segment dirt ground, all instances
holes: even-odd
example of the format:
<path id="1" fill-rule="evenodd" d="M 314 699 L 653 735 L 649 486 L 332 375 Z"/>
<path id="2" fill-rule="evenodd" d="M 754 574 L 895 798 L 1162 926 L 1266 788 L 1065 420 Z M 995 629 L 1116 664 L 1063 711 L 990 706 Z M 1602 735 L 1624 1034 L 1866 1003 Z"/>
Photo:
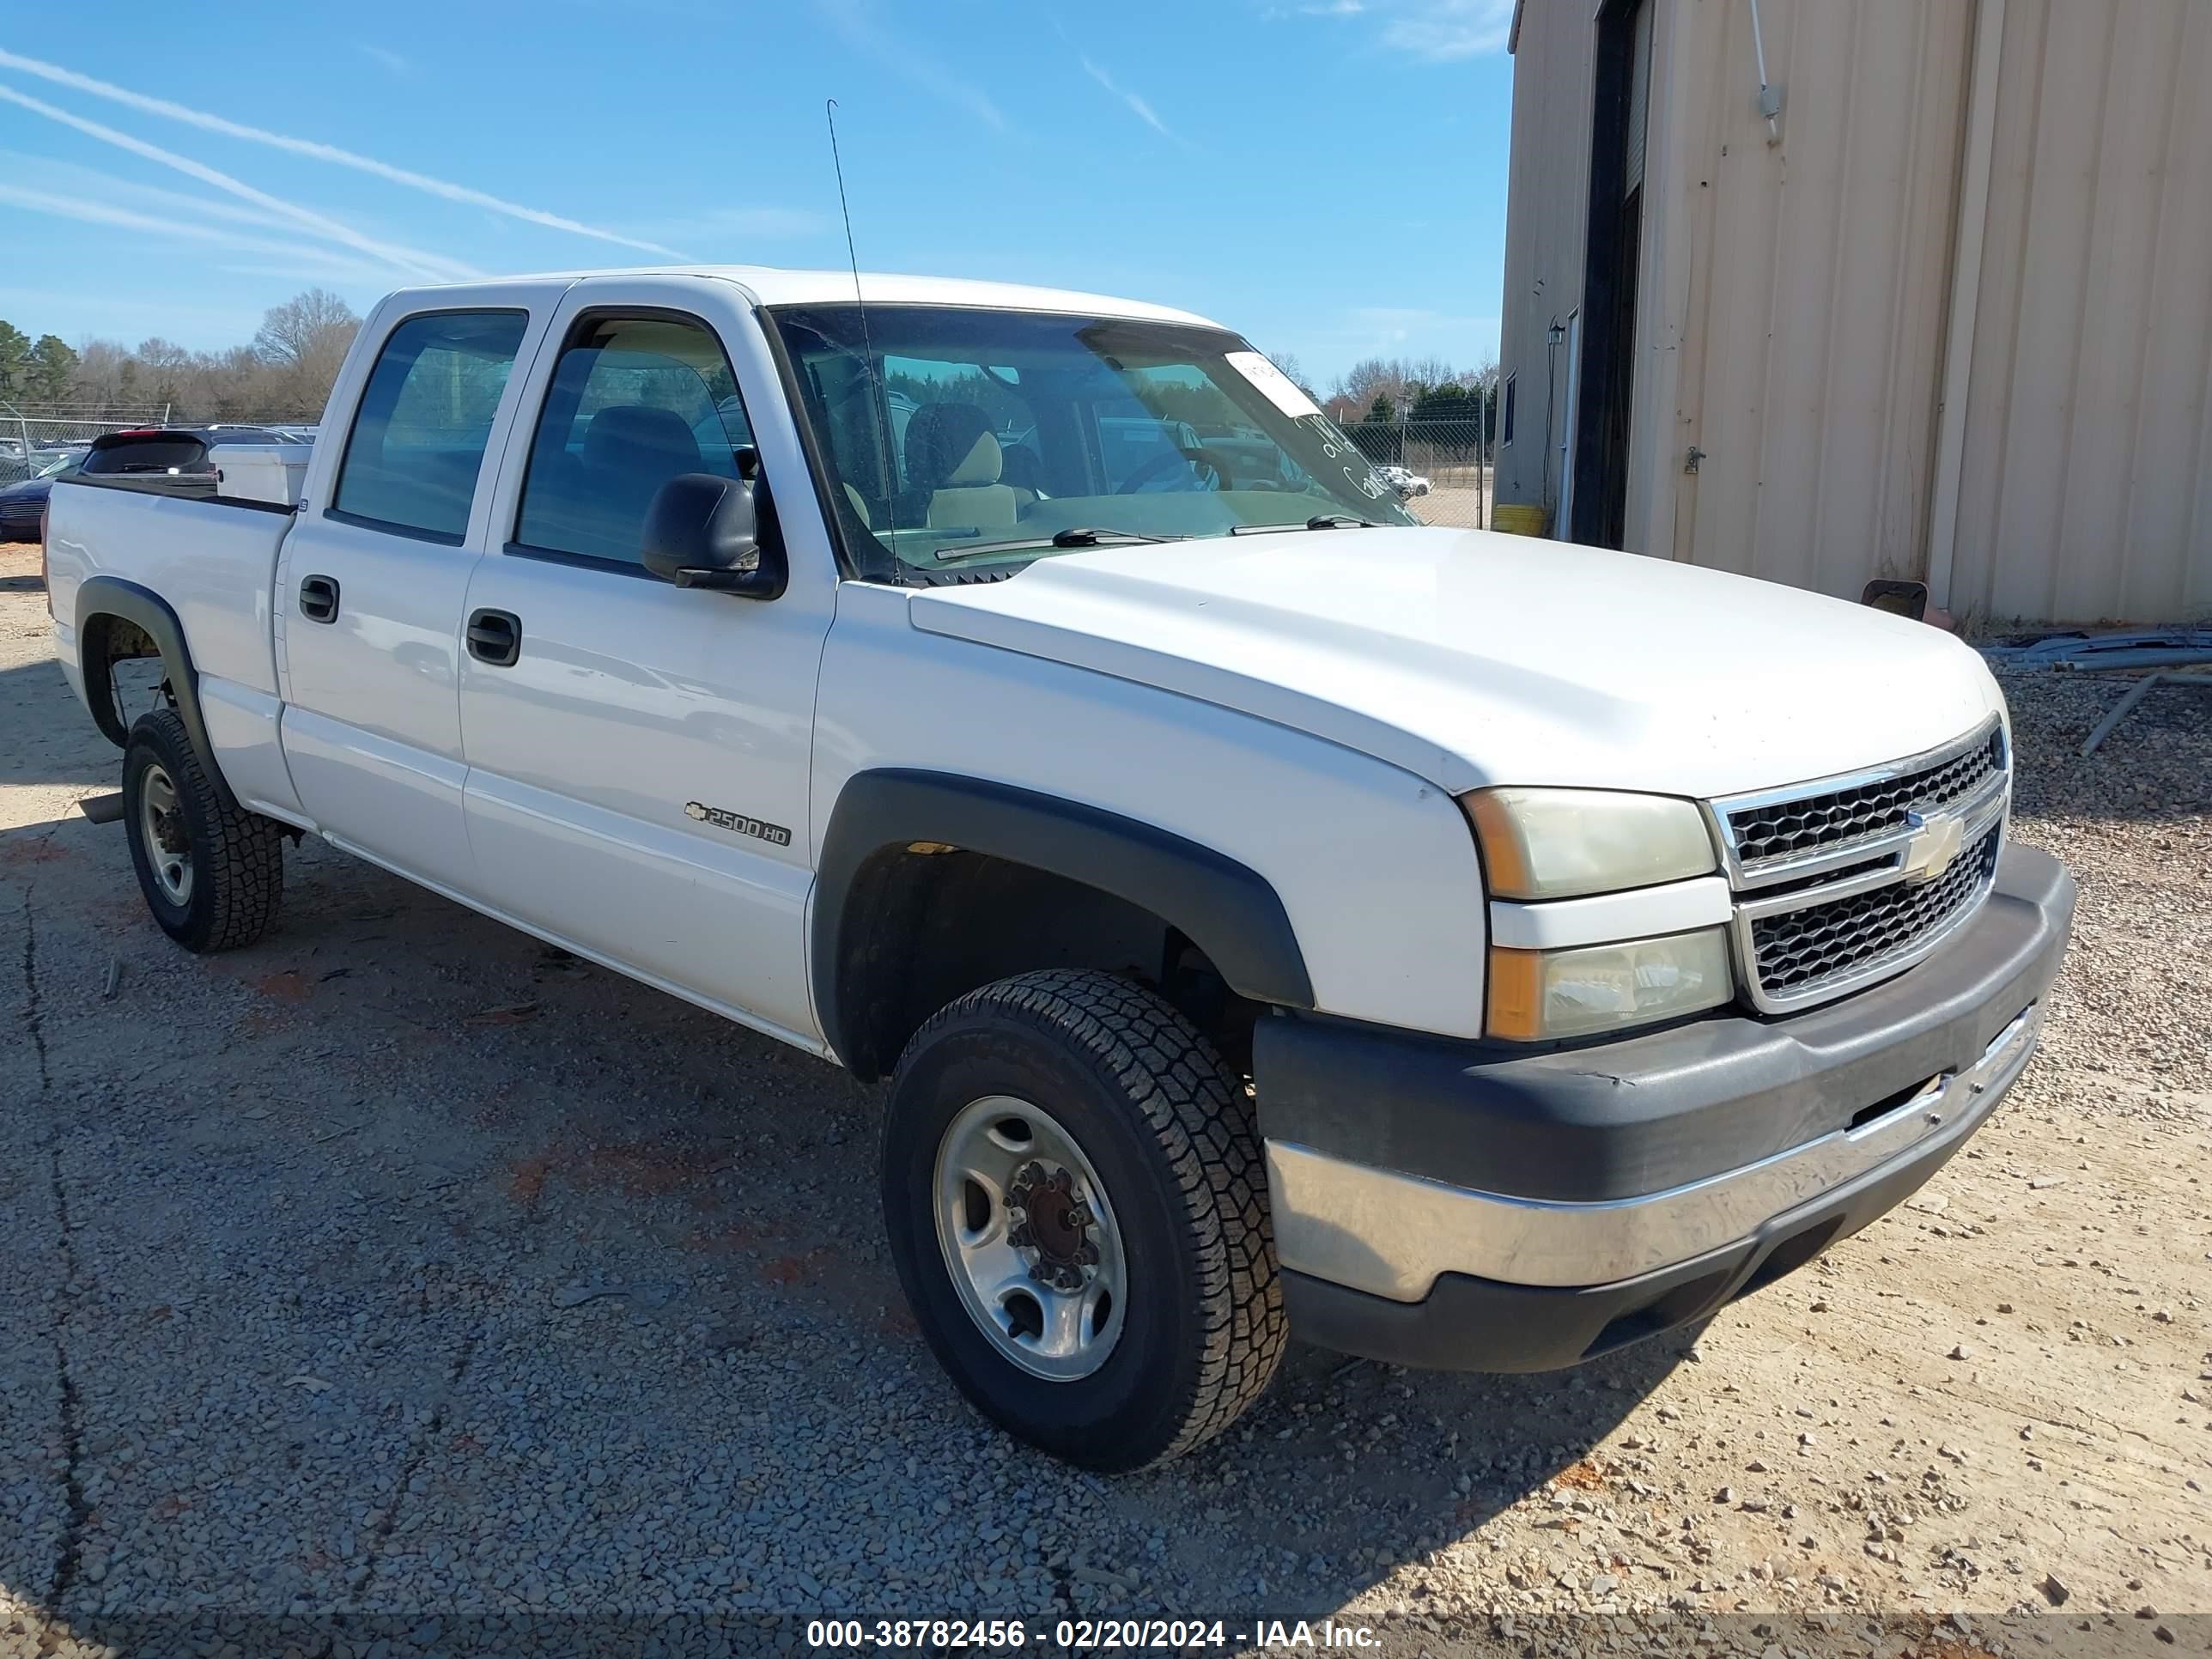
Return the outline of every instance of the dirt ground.
<path id="1" fill-rule="evenodd" d="M 1510 1379 L 1415 1374 L 1303 1349 L 1239 1431 L 1171 1468 L 1115 1482 L 1074 1474 L 1010 1445 L 966 1410 L 920 1344 L 881 1245 L 871 1167 L 880 1096 L 832 1070 L 312 843 L 290 856 L 283 915 L 255 947 L 205 960 L 174 950 L 143 914 L 120 829 L 88 823 L 75 803 L 116 787 L 119 767 L 52 665 L 34 548 L 0 549 L 0 963 L 10 977 L 0 1097 L 0 1652 L 185 1650 L 177 1630 L 213 1631 L 195 1651 L 363 1651 L 331 1629 L 381 1616 L 389 1652 L 453 1650 L 489 1620 L 572 1646 L 635 1620 L 660 1634 L 625 1651 L 714 1651 L 719 1618 L 764 1613 L 1133 1614 L 1350 1621 L 1382 1633 L 1387 1652 L 1652 1650 L 2159 1653 L 2212 1650 L 2212 1189 L 2211 694 L 2160 693 L 2086 764 L 2074 752 L 2115 688 L 2016 683 L 2022 838 L 2060 851 L 2082 879 L 2082 913 L 2041 1058 L 1999 1116 L 1910 1205 L 1684 1340 L 1645 1346 L 1571 1375 Z"/>

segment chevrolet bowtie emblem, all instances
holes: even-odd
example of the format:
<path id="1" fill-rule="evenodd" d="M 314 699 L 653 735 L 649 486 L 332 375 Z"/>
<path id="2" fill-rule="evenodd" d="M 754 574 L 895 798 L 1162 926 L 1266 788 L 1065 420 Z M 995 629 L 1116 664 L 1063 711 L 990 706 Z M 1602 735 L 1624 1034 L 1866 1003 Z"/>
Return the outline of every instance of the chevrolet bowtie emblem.
<path id="1" fill-rule="evenodd" d="M 1964 838 L 1964 820 L 1955 816 L 1930 817 L 1915 811 L 1907 813 L 1906 824 L 1913 832 L 1905 851 L 1902 870 L 1905 881 L 1916 884 L 1931 881 L 1944 874 L 1958 855 Z"/>

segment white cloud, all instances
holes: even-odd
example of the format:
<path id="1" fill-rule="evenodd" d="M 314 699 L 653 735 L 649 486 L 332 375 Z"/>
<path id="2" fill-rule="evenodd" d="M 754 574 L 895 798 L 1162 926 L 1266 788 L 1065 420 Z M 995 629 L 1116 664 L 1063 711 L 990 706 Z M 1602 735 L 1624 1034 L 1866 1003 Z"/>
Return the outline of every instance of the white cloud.
<path id="1" fill-rule="evenodd" d="M 393 75 L 402 78 L 412 78 L 416 70 L 413 63 L 400 53 L 388 47 L 363 42 L 354 42 L 353 48 Z"/>
<path id="2" fill-rule="evenodd" d="M 1328 3 L 1316 3 L 1300 5 L 1297 9 L 1300 15 L 1310 16 L 1350 16 L 1362 14 L 1368 9 L 1364 0 L 1328 0 Z"/>
<path id="3" fill-rule="evenodd" d="M 1387 46 L 1434 61 L 1454 61 L 1500 51 L 1507 45 L 1516 0 L 1417 0 L 1397 12 L 1385 27 L 1382 38 Z"/>
<path id="4" fill-rule="evenodd" d="M 468 265 L 446 257 L 372 239 L 343 222 L 268 194 L 211 167 L 56 107 L 0 84 L 0 100 L 12 103 L 146 159 L 187 174 L 240 199 L 251 202 L 295 223 L 410 273 L 442 282 L 482 275 Z"/>
<path id="5" fill-rule="evenodd" d="M 684 258 L 676 250 L 506 200 L 477 190 L 396 167 L 331 145 L 273 132 L 167 100 L 143 94 L 40 60 L 0 49 L 0 65 L 149 113 L 188 124 L 210 131 L 359 171 L 448 200 L 475 206 L 546 227 L 671 258 Z"/>
<path id="6" fill-rule="evenodd" d="M 1139 118 L 1164 137 L 1181 142 L 1177 135 L 1170 129 L 1144 98 L 1119 86 L 1104 69 L 1085 54 L 1080 60 L 1087 74 L 1103 88 L 1127 105 Z"/>
<path id="7" fill-rule="evenodd" d="M 878 17 L 872 0 L 816 0 L 817 9 L 851 45 L 935 96 L 965 109 L 994 130 L 1005 131 L 1008 125 L 1003 113 L 982 91 L 950 70 L 916 45 L 889 30 Z"/>

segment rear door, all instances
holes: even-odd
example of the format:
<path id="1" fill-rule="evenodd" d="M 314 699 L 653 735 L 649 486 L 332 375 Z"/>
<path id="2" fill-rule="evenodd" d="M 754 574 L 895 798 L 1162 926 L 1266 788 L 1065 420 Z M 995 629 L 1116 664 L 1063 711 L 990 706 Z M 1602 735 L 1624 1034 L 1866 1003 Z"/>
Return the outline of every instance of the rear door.
<path id="1" fill-rule="evenodd" d="M 302 808 L 328 838 L 431 884 L 466 892 L 475 878 L 460 804 L 465 774 L 457 692 L 462 617 L 471 570 L 483 551 L 492 435 L 509 416 L 517 390 L 516 362 L 527 361 L 559 292 L 552 287 L 533 297 L 503 287 L 482 301 L 398 295 L 371 319 L 379 347 L 348 366 L 356 382 L 350 424 L 323 434 L 337 453 L 316 455 L 301 509 L 276 577 L 274 618 L 284 697 L 283 748 Z"/>
<path id="2" fill-rule="evenodd" d="M 836 568 L 813 487 L 748 294 L 714 278 L 610 277 L 580 280 L 564 298 L 527 381 L 500 471 L 487 552 L 470 580 L 468 647 L 460 665 L 467 819 L 484 901 L 525 924 L 742 1021 L 811 1046 L 818 1042 L 805 972 L 804 921 L 811 878 L 807 807 L 814 690 L 836 593 Z M 659 581 L 640 562 L 642 526 L 652 495 L 672 477 L 701 471 L 732 478 L 757 465 L 791 566 L 783 595 L 766 603 Z"/>

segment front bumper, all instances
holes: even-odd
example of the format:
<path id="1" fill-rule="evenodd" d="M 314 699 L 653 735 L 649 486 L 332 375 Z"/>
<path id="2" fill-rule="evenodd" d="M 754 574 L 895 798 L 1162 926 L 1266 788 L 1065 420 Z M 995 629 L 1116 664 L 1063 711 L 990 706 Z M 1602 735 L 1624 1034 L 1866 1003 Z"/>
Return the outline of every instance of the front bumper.
<path id="1" fill-rule="evenodd" d="M 1285 1296 L 1295 1334 L 1323 1346 L 1413 1365 L 1495 1370 L 1553 1370 L 1695 1319 L 1791 1270 L 1892 1208 L 1929 1177 L 1985 1120 L 2028 1062 L 2071 924 L 2075 884 L 2053 858 L 2017 846 L 2004 852 L 1990 897 L 1970 925 L 1908 974 L 1836 1004 L 1784 1019 L 1709 1019 L 1612 1043 L 1534 1054 L 1285 1014 L 1261 1023 L 1253 1060 Z"/>

